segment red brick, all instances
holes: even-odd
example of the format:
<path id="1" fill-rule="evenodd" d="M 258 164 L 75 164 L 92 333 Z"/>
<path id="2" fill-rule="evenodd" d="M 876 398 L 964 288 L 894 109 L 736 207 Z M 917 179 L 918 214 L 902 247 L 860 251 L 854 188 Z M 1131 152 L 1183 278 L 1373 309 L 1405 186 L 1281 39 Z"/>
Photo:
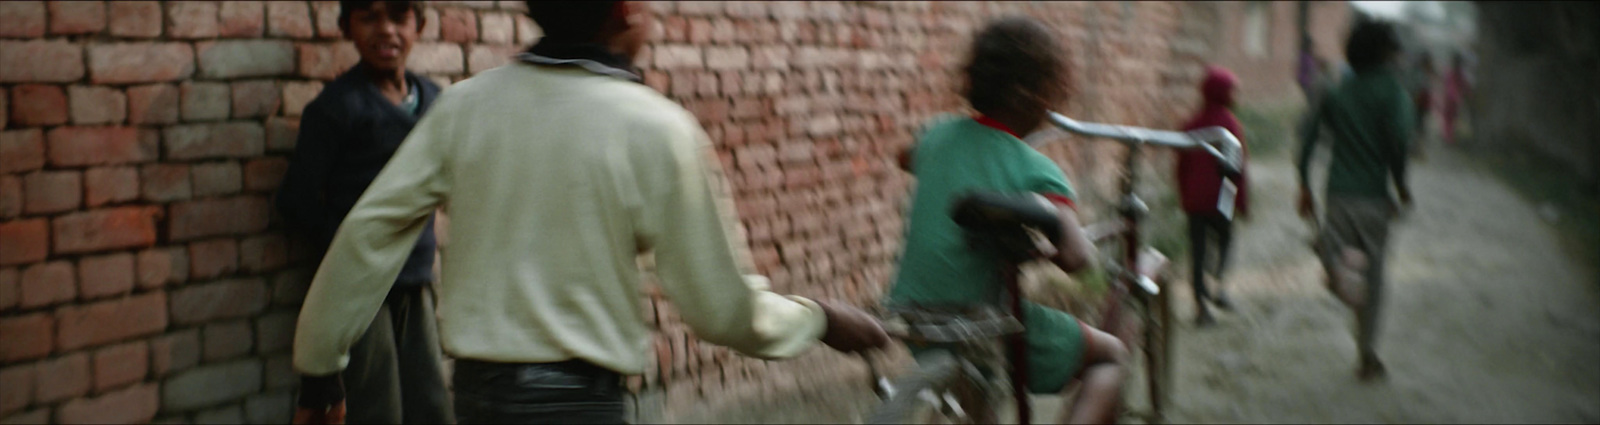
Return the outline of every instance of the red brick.
<path id="1" fill-rule="evenodd" d="M 135 279 L 134 256 L 128 253 L 119 253 L 94 257 L 84 257 L 78 261 L 78 278 L 81 296 L 86 299 L 125 294 L 133 288 Z"/>
<path id="2" fill-rule="evenodd" d="M 269 152 L 281 152 L 292 151 L 295 145 L 298 132 L 298 118 L 268 117 L 266 124 L 266 147 Z"/>
<path id="3" fill-rule="evenodd" d="M 748 52 L 744 47 L 731 46 L 729 47 L 709 47 L 705 49 L 705 63 L 707 68 L 715 70 L 742 70 L 750 68 L 750 60 Z"/>
<path id="4" fill-rule="evenodd" d="M 518 13 L 514 17 L 516 28 L 516 44 L 524 46 L 531 44 L 540 37 L 542 33 L 535 23 L 528 16 Z"/>
<path id="5" fill-rule="evenodd" d="M 154 161 L 158 156 L 157 135 L 153 130 L 144 130 L 134 127 L 59 127 L 48 132 L 50 163 L 55 166 L 70 167 Z"/>
<path id="6" fill-rule="evenodd" d="M 342 32 L 338 24 L 339 7 L 339 2 L 335 1 L 316 1 L 312 3 L 315 14 L 317 34 L 320 38 L 341 38 Z"/>
<path id="7" fill-rule="evenodd" d="M 249 320 L 237 320 L 228 322 L 208 324 L 203 327 L 202 338 L 202 361 L 209 362 L 233 358 L 250 352 L 253 346 L 254 337 Z"/>
<path id="8" fill-rule="evenodd" d="M 45 259 L 48 253 L 49 241 L 49 231 L 46 220 L 41 219 L 0 222 L 0 266 L 12 265 L 35 262 Z"/>
<path id="9" fill-rule="evenodd" d="M 287 262 L 287 242 L 281 235 L 264 235 L 245 239 L 239 246 L 240 260 L 240 267 L 247 272 L 259 272 L 275 270 L 283 267 Z"/>
<path id="10" fill-rule="evenodd" d="M 249 191 L 258 192 L 271 192 L 278 187 L 288 166 L 288 161 L 280 157 L 267 157 L 252 160 L 246 163 L 244 169 L 244 188 Z"/>
<path id="11" fill-rule="evenodd" d="M 81 204 L 83 183 L 80 173 L 73 171 L 42 171 L 29 174 L 24 177 L 25 213 L 36 214 L 59 212 L 76 209 Z"/>
<path id="12" fill-rule="evenodd" d="M 221 3 L 219 13 L 219 35 L 223 37 L 232 37 L 247 38 L 260 37 L 263 31 L 264 21 L 263 3 L 259 1 L 228 1 Z"/>
<path id="13" fill-rule="evenodd" d="M 23 38 L 34 38 L 41 37 L 45 34 L 46 12 L 45 2 L 37 1 L 9 1 L 0 3 L 0 37 Z"/>
<path id="14" fill-rule="evenodd" d="M 688 20 L 687 32 L 686 37 L 689 43 L 696 45 L 706 45 L 711 43 L 713 27 L 710 20 L 706 18 L 697 18 Z"/>
<path id="15" fill-rule="evenodd" d="M 468 64 L 468 72 L 474 74 L 503 65 L 512 61 L 515 54 L 519 53 L 520 49 L 516 46 L 505 45 L 503 46 L 473 45 L 469 47 Z"/>
<path id="16" fill-rule="evenodd" d="M 423 14 L 423 19 L 422 26 L 419 32 L 419 40 L 434 41 L 439 39 L 440 25 L 439 8 L 425 8 Z"/>
<path id="17" fill-rule="evenodd" d="M 669 75 L 665 72 L 653 70 L 644 71 L 644 83 L 660 93 L 667 94 L 670 87 L 671 80 Z"/>
<path id="18" fill-rule="evenodd" d="M 297 45 L 299 59 L 298 66 L 299 75 L 304 77 L 323 80 L 332 80 L 359 62 L 360 58 L 352 43 L 345 41 L 330 43 L 301 43 Z"/>
<path id="19" fill-rule="evenodd" d="M 140 191 L 138 170 L 131 167 L 102 167 L 89 169 L 84 173 L 85 187 L 85 205 L 92 208 L 109 203 L 133 200 L 138 198 Z"/>
<path id="20" fill-rule="evenodd" d="M 4 311 L 9 310 L 17 306 L 20 302 L 20 291 L 19 274 L 15 268 L 8 268 L 6 269 L 0 269 L 0 311 Z"/>
<path id="21" fill-rule="evenodd" d="M 57 410 L 56 421 L 65 424 L 144 423 L 148 423 L 160 409 L 159 385 L 153 383 L 134 386 L 97 397 L 74 400 L 64 404 Z"/>
<path id="22" fill-rule="evenodd" d="M 116 84 L 158 82 L 181 80 L 189 77 L 195 73 L 195 52 L 188 43 L 114 43 L 112 44 L 93 44 L 89 46 L 88 65 L 91 82 L 98 84 Z"/>
<path id="23" fill-rule="evenodd" d="M 226 122 L 222 123 L 186 125 L 167 127 L 164 131 L 163 138 L 166 145 L 166 158 L 173 160 L 189 160 L 225 157 L 247 157 L 258 156 L 264 152 L 264 131 L 260 123 L 253 122 Z"/>
<path id="24" fill-rule="evenodd" d="M 91 375 L 88 355 L 84 353 L 78 353 L 59 358 L 40 362 L 37 366 L 37 372 L 40 378 L 36 380 L 35 396 L 37 401 L 41 403 L 49 403 L 68 399 L 86 394 L 90 387 Z"/>
<path id="25" fill-rule="evenodd" d="M 106 10 L 103 2 L 97 1 L 52 1 L 47 3 L 50 11 L 50 33 L 55 34 L 83 34 L 98 33 L 106 28 Z"/>
<path id="26" fill-rule="evenodd" d="M 168 324 L 166 293 L 161 291 L 84 305 L 63 307 L 56 312 L 57 328 L 57 348 L 62 351 L 70 351 L 85 347 L 96 346 L 161 332 Z"/>
<path id="27" fill-rule="evenodd" d="M 203 1 L 173 1 L 167 3 L 167 36 L 172 38 L 191 39 L 209 38 L 217 36 L 219 32 L 218 20 L 219 16 L 217 2 Z"/>
<path id="28" fill-rule="evenodd" d="M 192 195 L 189 173 L 189 166 L 185 164 L 154 164 L 143 167 L 140 172 L 141 178 L 143 199 L 149 201 L 160 202 L 189 199 Z"/>
<path id="29" fill-rule="evenodd" d="M 4 335 L 5 344 L 0 344 L 0 361 L 10 364 L 17 361 L 44 357 L 52 351 L 54 346 L 54 319 L 46 313 L 35 313 L 29 315 L 0 318 L 0 335 Z"/>
<path id="30" fill-rule="evenodd" d="M 512 44 L 515 40 L 515 24 L 512 14 L 486 12 L 481 16 L 482 36 L 482 41 L 486 43 L 499 44 Z"/>
<path id="31" fill-rule="evenodd" d="M 242 172 L 237 162 L 213 162 L 194 164 L 191 169 L 193 196 L 200 197 L 234 194 L 240 191 L 242 183 Z"/>
<path id="32" fill-rule="evenodd" d="M 217 239 L 191 243 L 188 250 L 191 268 L 190 275 L 193 279 L 204 280 L 230 274 L 238 270 L 239 251 L 237 242 L 231 239 Z"/>
<path id="33" fill-rule="evenodd" d="M 463 53 L 459 45 L 447 43 L 416 43 L 408 59 L 408 69 L 414 72 L 425 74 L 456 74 L 464 71 L 464 61 Z"/>
<path id="34" fill-rule="evenodd" d="M 478 39 L 476 16 L 472 10 L 459 8 L 444 8 L 439 10 L 440 16 L 441 39 L 445 41 L 467 43 L 474 42 Z"/>
<path id="35" fill-rule="evenodd" d="M 177 122 L 179 116 L 180 92 L 176 86 L 165 84 L 154 84 L 127 88 L 128 106 L 128 120 L 130 124 L 169 124 Z"/>
<path id="36" fill-rule="evenodd" d="M 179 85 L 181 101 L 180 111 L 184 121 L 208 121 L 228 118 L 230 114 L 230 86 L 225 83 L 198 83 L 185 81 Z"/>
<path id="37" fill-rule="evenodd" d="M 198 330 L 191 329 L 154 338 L 150 341 L 151 374 L 155 376 L 162 377 L 188 369 L 198 364 L 201 354 L 201 348 Z"/>
<path id="38" fill-rule="evenodd" d="M 310 12 L 306 3 L 302 1 L 283 2 L 279 1 L 275 1 L 267 3 L 267 32 L 269 36 L 278 37 L 303 38 L 311 38 L 316 34 L 311 21 Z"/>
<path id="39" fill-rule="evenodd" d="M 282 350 L 286 350 L 292 347 L 298 315 L 296 311 L 278 311 L 266 315 L 256 320 L 256 336 L 257 340 L 256 347 L 258 353 L 272 353 Z"/>
<path id="40" fill-rule="evenodd" d="M 109 6 L 109 30 L 112 36 L 123 37 L 152 38 L 161 36 L 162 26 L 162 9 L 160 3 L 145 1 L 110 1 Z"/>
<path id="41" fill-rule="evenodd" d="M 322 90 L 322 83 L 315 81 L 308 82 L 291 81 L 283 83 L 283 93 L 282 102 L 284 115 L 298 117 L 301 113 L 306 105 L 310 103 Z"/>
<path id="42" fill-rule="evenodd" d="M 273 277 L 272 288 L 273 303 L 290 306 L 300 306 L 309 288 L 310 281 L 312 277 L 311 272 L 304 269 L 290 269 L 278 273 Z"/>
<path id="43" fill-rule="evenodd" d="M 109 87 L 91 86 L 71 86 L 68 91 L 69 95 L 71 116 L 74 124 L 120 124 L 126 117 L 127 97 L 121 90 Z"/>
<path id="44" fill-rule="evenodd" d="M 232 112 L 234 118 L 251 118 L 271 115 L 277 112 L 280 106 L 280 92 L 275 81 L 269 80 L 250 81 L 236 82 L 232 84 Z"/>
<path id="45" fill-rule="evenodd" d="M 161 212 L 159 208 L 145 207 L 118 207 L 70 214 L 53 219 L 53 251 L 59 254 L 81 253 L 123 248 L 134 248 L 152 245 L 156 240 L 155 221 Z"/>
<path id="46" fill-rule="evenodd" d="M 158 288 L 168 283 L 177 283 L 187 280 L 187 256 L 182 249 L 150 249 L 139 252 L 137 258 L 137 279 L 139 287 L 147 289 Z"/>
<path id="47" fill-rule="evenodd" d="M 69 82 L 79 80 L 84 74 L 84 64 L 82 58 L 82 47 L 59 40 L 51 41 L 37 41 L 0 41 L 0 83 L 59 82 Z"/>
<path id="48" fill-rule="evenodd" d="M 144 341 L 136 341 L 102 349 L 96 352 L 93 359 L 94 375 L 94 392 L 99 393 L 143 380 L 147 375 L 149 367 L 149 345 Z"/>
<path id="49" fill-rule="evenodd" d="M 294 47 L 292 42 L 285 40 L 251 39 L 241 40 L 204 41 L 196 43 L 195 50 L 201 78 L 222 79 L 246 77 L 266 77 L 292 74 L 296 65 Z"/>
<path id="50" fill-rule="evenodd" d="M 66 123 L 69 117 L 68 101 L 64 90 L 60 86 L 31 84 L 14 87 L 10 92 L 11 98 L 11 105 L 10 118 L 11 122 L 23 125 L 54 125 Z"/>
<path id="51" fill-rule="evenodd" d="M 36 376 L 36 365 L 32 364 L 9 365 L 0 370 L 0 416 L 8 415 L 25 407 L 32 402 Z"/>
<path id="52" fill-rule="evenodd" d="M 712 20 L 711 39 L 718 44 L 729 44 L 734 42 L 737 35 L 735 27 L 732 21 L 726 18 L 718 18 Z"/>
<path id="53" fill-rule="evenodd" d="M 169 227 L 169 239 L 176 241 L 191 240 L 209 236 L 248 234 L 258 232 L 266 228 L 270 212 L 270 206 L 266 198 L 255 196 L 242 196 L 229 198 L 200 200 L 178 203 L 171 207 Z"/>
<path id="54" fill-rule="evenodd" d="M 0 132 L 0 155 L 6 159 L 0 162 L 0 173 L 18 173 L 41 169 L 45 162 L 45 153 L 43 132 L 38 129 L 28 129 Z"/>
<path id="55" fill-rule="evenodd" d="M 291 388 L 298 384 L 300 379 L 299 374 L 294 371 L 292 364 L 292 360 L 289 354 L 267 357 L 264 365 L 265 381 L 265 385 L 269 389 Z"/>
<path id="56" fill-rule="evenodd" d="M 228 319 L 254 316 L 264 310 L 269 300 L 264 280 L 257 278 L 223 280 L 211 284 L 189 285 L 172 292 L 172 319 L 174 323 L 182 325 L 198 324 L 218 319 Z"/>

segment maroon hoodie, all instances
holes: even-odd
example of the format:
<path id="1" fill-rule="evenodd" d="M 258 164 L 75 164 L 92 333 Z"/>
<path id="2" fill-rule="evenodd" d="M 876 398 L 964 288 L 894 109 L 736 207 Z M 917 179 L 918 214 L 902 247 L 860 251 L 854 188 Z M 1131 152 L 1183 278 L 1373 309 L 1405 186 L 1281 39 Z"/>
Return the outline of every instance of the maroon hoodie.
<path id="1" fill-rule="evenodd" d="M 1222 172 L 1215 159 L 1203 150 L 1185 150 L 1178 153 L 1176 172 L 1183 209 L 1188 213 L 1216 213 L 1222 177 Z M 1213 126 L 1220 126 L 1227 129 L 1243 143 L 1242 129 L 1238 121 L 1228 108 L 1234 101 L 1234 90 L 1237 85 L 1237 79 L 1229 70 L 1216 66 L 1208 66 L 1206 76 L 1200 88 L 1205 103 L 1197 115 L 1183 127 L 1184 131 Z M 1240 164 L 1240 175 L 1230 179 L 1237 188 L 1238 193 L 1235 202 L 1235 214 L 1240 215 L 1248 214 L 1246 166 L 1248 156 L 1244 156 L 1246 161 Z"/>

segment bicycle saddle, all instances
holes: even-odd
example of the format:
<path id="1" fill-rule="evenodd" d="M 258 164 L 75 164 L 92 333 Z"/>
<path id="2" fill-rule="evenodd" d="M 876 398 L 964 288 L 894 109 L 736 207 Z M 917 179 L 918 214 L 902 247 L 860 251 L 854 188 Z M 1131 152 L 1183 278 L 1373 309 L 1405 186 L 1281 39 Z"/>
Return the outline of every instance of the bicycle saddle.
<path id="1" fill-rule="evenodd" d="M 1029 228 L 1043 235 L 1052 246 L 1059 243 L 1062 227 L 1056 207 L 1043 197 L 1032 193 L 1014 194 L 1005 194 L 990 192 L 970 192 L 957 197 L 951 208 L 951 217 L 955 223 L 966 231 L 969 245 L 978 250 L 996 254 L 1009 261 L 1022 263 L 1048 254 L 1041 252 L 1039 245 L 1029 233 Z"/>

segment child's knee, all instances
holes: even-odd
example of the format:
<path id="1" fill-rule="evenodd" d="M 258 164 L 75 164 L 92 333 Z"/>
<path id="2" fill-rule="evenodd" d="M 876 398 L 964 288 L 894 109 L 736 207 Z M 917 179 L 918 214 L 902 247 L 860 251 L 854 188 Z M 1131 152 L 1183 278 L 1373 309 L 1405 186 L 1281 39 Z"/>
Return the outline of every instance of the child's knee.
<path id="1" fill-rule="evenodd" d="M 1097 331 L 1092 333 L 1088 355 L 1085 356 L 1088 364 L 1101 363 L 1124 363 L 1129 359 L 1130 355 L 1128 348 L 1121 340 L 1105 332 Z"/>

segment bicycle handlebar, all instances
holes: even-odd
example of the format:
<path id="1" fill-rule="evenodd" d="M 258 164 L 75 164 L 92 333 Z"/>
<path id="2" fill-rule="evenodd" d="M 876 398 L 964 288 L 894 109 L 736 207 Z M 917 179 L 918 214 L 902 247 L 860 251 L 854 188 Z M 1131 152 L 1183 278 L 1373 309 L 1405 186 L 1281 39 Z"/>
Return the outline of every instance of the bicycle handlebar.
<path id="1" fill-rule="evenodd" d="M 1132 146 L 1150 144 L 1177 149 L 1203 149 L 1216 159 L 1228 174 L 1237 174 L 1241 167 L 1242 147 L 1239 141 L 1225 128 L 1218 126 L 1212 126 L 1185 132 L 1158 130 L 1140 127 L 1077 121 L 1055 112 L 1048 112 L 1048 120 L 1055 126 L 1069 132 L 1085 136 L 1105 138 L 1118 141 Z"/>

